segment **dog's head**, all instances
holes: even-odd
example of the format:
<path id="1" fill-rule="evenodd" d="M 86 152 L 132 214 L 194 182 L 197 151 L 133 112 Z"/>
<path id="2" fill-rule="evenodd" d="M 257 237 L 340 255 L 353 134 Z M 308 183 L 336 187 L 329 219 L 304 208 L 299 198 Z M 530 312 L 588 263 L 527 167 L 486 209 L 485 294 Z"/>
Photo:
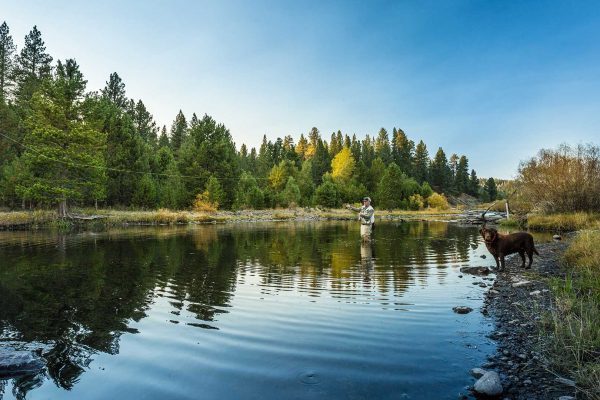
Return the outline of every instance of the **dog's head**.
<path id="1" fill-rule="evenodd" d="M 490 228 L 482 227 L 479 231 L 485 242 L 489 243 L 493 243 L 496 239 L 498 235 L 498 231 L 494 228 Z"/>

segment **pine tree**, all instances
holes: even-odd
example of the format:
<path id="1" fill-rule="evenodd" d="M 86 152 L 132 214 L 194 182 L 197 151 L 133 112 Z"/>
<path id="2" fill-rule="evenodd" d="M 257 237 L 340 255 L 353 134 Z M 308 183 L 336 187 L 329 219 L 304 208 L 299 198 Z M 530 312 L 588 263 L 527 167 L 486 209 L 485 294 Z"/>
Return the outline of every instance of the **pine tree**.
<path id="1" fill-rule="evenodd" d="M 43 80 L 50 77 L 52 57 L 45 52 L 45 44 L 41 37 L 41 33 L 35 25 L 25 38 L 25 45 L 17 58 L 17 64 L 15 70 L 15 79 L 17 84 L 16 99 L 19 104 L 26 107 L 26 105 L 34 93 L 40 86 Z"/>
<path id="2" fill-rule="evenodd" d="M 378 206 L 389 210 L 393 209 L 400 208 L 401 202 L 403 198 L 403 192 L 402 183 L 406 178 L 406 177 L 395 163 L 391 163 L 385 170 L 380 180 L 376 193 L 376 198 Z"/>
<path id="3" fill-rule="evenodd" d="M 392 142 L 392 157 L 394 161 L 400 168 L 403 172 L 412 177 L 413 171 L 414 157 L 415 145 L 413 141 L 409 140 L 403 130 L 394 128 Z"/>
<path id="4" fill-rule="evenodd" d="M 455 183 L 456 190 L 460 193 L 469 193 L 469 169 L 468 160 L 466 156 L 462 155 L 459 160 L 457 166 L 456 172 Z"/>
<path id="5" fill-rule="evenodd" d="M 146 108 L 143 102 L 140 100 L 135 104 L 133 116 L 134 125 L 138 134 L 142 137 L 143 140 L 153 146 L 156 146 L 157 142 L 157 137 L 158 129 L 152 115 Z"/>
<path id="6" fill-rule="evenodd" d="M 13 85 L 12 78 L 14 66 L 14 54 L 16 50 L 16 46 L 14 44 L 9 32 L 9 28 L 5 21 L 0 27 L 0 103 L 6 103 L 10 93 L 10 89 Z"/>
<path id="7" fill-rule="evenodd" d="M 117 73 L 113 72 L 110 76 L 106 84 L 105 88 L 101 89 L 101 95 L 116 107 L 123 110 L 126 108 L 128 101 L 125 92 L 125 85 Z"/>
<path id="8" fill-rule="evenodd" d="M 306 158 L 306 152 L 308 148 L 308 142 L 304 136 L 302 133 L 296 146 L 295 147 L 295 151 L 298 156 L 299 156 L 300 160 L 305 160 Z"/>
<path id="9" fill-rule="evenodd" d="M 188 125 L 185 117 L 182 111 L 180 110 L 175 119 L 171 127 L 170 136 L 170 140 L 171 148 L 176 155 L 180 148 L 188 133 Z"/>
<path id="10" fill-rule="evenodd" d="M 104 171 L 104 160 L 101 151 L 105 143 L 105 136 L 79 118 L 86 83 L 74 60 L 67 60 L 65 64 L 59 63 L 56 75 L 43 90 L 33 95 L 31 102 L 31 114 L 26 121 L 30 131 L 25 138 L 27 149 L 23 155 L 23 160 L 30 173 L 30 179 L 20 183 L 18 190 L 23 197 L 45 204 L 58 205 L 60 217 L 68 217 L 68 202 L 80 200 L 98 200 L 104 197 L 105 178 Z"/>
<path id="11" fill-rule="evenodd" d="M 425 143 L 421 140 L 416 147 L 415 153 L 414 164 L 414 173 L 413 175 L 417 181 L 421 184 L 425 181 L 429 181 L 429 164 L 430 162 L 428 152 Z"/>
<path id="12" fill-rule="evenodd" d="M 378 136 L 375 142 L 375 156 L 381 158 L 383 162 L 387 165 L 392 161 L 392 155 L 391 150 L 390 143 L 387 131 L 383 128 L 381 128 L 378 134 Z"/>
<path id="13" fill-rule="evenodd" d="M 469 182 L 468 194 L 472 196 L 478 197 L 479 195 L 479 180 L 474 169 L 472 169 L 471 172 Z"/>
<path id="14" fill-rule="evenodd" d="M 430 179 L 429 181 L 434 188 L 439 192 L 448 192 L 452 185 L 452 176 L 450 168 L 445 154 L 441 146 L 436 153 L 435 157 L 431 163 L 430 172 Z"/>
<path id="15" fill-rule="evenodd" d="M 497 199 L 497 187 L 494 178 L 490 177 L 486 182 L 483 189 L 485 194 L 486 194 L 489 201 L 493 201 Z"/>
<path id="16" fill-rule="evenodd" d="M 170 147 L 169 139 L 167 133 L 166 126 L 163 125 L 159 139 L 158 143 L 158 147 L 160 148 L 165 147 Z"/>

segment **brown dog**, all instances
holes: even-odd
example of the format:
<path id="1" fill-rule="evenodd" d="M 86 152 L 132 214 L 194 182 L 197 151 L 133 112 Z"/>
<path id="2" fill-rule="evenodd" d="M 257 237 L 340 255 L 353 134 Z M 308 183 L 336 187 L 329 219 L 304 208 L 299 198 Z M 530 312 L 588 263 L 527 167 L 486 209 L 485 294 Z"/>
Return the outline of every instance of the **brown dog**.
<path id="1" fill-rule="evenodd" d="M 484 240 L 487 248 L 495 259 L 498 270 L 504 270 L 505 266 L 505 256 L 514 253 L 519 253 L 523 262 L 521 268 L 531 268 L 534 253 L 539 256 L 539 254 L 534 245 L 534 241 L 532 235 L 526 232 L 518 232 L 506 235 L 498 233 L 496 229 L 492 228 L 486 228 L 485 226 L 480 229 L 480 233 Z M 525 253 L 527 253 L 529 260 L 529 265 L 525 267 Z"/>

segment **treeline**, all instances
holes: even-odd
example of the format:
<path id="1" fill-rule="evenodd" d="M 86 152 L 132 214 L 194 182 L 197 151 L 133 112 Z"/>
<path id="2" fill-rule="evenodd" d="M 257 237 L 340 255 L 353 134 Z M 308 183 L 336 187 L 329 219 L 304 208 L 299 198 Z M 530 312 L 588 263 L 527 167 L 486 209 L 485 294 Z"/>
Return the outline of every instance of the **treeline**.
<path id="1" fill-rule="evenodd" d="M 296 141 L 289 135 L 272 141 L 265 136 L 258 150 L 242 144 L 238 151 L 227 128 L 206 114 L 200 119 L 195 113 L 189 119 L 180 111 L 169 128 L 158 126 L 142 101 L 127 98 L 124 83 L 116 72 L 111 74 L 104 88 L 97 92 L 87 90 L 87 82 L 74 59 L 54 63 L 36 26 L 25 38 L 24 47 L 18 52 L 7 26 L 4 22 L 0 27 L 0 191 L 2 205 L 10 208 L 59 206 L 61 214 L 66 214 L 68 205 L 156 208 L 257 208 L 296 205 L 321 205 L 331 207 L 354 201 L 366 195 L 372 196 L 379 207 L 418 209 L 445 201 L 436 193 L 487 196 L 466 156 L 453 154 L 448 158 L 441 147 L 431 159 L 425 142 L 414 143 L 401 129 L 395 128 L 390 132 L 383 128 L 374 137 L 366 136 L 362 141 L 338 131 L 327 141 L 315 127 Z"/>

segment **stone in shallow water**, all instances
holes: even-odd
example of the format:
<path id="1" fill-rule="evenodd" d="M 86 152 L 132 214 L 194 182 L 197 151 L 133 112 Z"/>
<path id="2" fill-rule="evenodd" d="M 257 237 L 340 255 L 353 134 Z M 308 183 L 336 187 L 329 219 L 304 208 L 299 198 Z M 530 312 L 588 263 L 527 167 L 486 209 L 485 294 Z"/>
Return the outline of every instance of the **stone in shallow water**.
<path id="1" fill-rule="evenodd" d="M 482 377 L 478 379 L 474 386 L 474 390 L 478 393 L 487 395 L 488 396 L 496 396 L 500 395 L 503 391 L 499 375 L 494 371 L 487 371 Z"/>
<path id="2" fill-rule="evenodd" d="M 29 351 L 10 351 L 3 350 L 0 354 L 0 376 L 11 376 L 28 374 L 32 373 L 36 373 L 44 367 L 44 363 L 40 358 L 35 356 Z"/>
<path id="3" fill-rule="evenodd" d="M 470 372 L 473 377 L 478 378 L 482 377 L 487 371 L 481 368 L 472 368 Z"/>
<path id="4" fill-rule="evenodd" d="M 473 309 L 469 307 L 465 306 L 457 306 L 452 309 L 455 313 L 461 314 L 465 314 L 470 313 Z"/>
<path id="5" fill-rule="evenodd" d="M 486 275 L 490 273 L 492 271 L 487 267 L 478 266 L 476 267 L 464 267 L 460 268 L 460 272 L 465 273 L 476 275 Z"/>

